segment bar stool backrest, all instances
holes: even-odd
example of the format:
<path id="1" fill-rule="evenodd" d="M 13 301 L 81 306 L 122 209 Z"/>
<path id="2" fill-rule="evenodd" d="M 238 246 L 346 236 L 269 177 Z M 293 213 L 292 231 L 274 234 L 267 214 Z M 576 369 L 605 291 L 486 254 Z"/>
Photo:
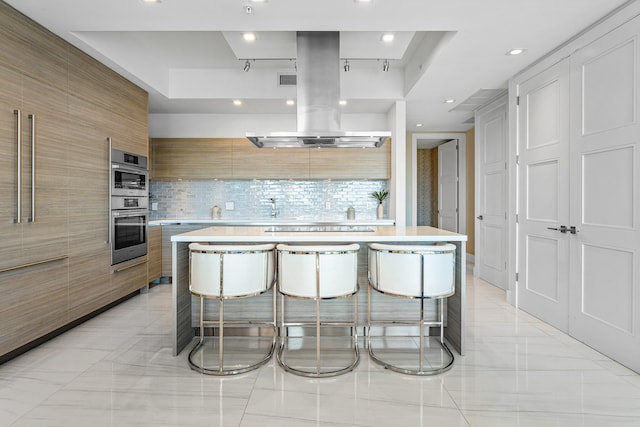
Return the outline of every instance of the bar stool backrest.
<path id="1" fill-rule="evenodd" d="M 455 245 L 451 244 L 425 245 L 392 245 L 373 243 L 369 245 L 369 279 L 371 286 L 384 293 L 408 297 L 443 298 L 453 295 L 455 287 Z"/>
<path id="2" fill-rule="evenodd" d="M 357 291 L 357 256 L 359 248 L 358 244 L 343 245 L 299 246 L 280 244 L 277 247 L 279 253 L 278 284 L 280 292 L 290 296 L 305 298 L 317 298 L 316 281 L 316 260 L 319 260 L 320 298 L 329 298 L 350 295 Z"/>
<path id="3" fill-rule="evenodd" d="M 266 291 L 273 285 L 275 272 L 274 257 L 274 244 L 244 245 L 209 245 L 193 243 L 189 245 L 190 251 L 190 289 L 192 293 L 208 297 L 231 297 L 255 295 Z"/>

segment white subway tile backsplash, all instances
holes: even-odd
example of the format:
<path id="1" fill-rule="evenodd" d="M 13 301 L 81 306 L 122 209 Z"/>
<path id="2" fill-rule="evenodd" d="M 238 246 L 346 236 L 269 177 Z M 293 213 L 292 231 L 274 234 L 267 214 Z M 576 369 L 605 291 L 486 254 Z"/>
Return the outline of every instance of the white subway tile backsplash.
<path id="1" fill-rule="evenodd" d="M 351 206 L 356 209 L 356 219 L 367 220 L 376 218 L 376 203 L 369 193 L 386 189 L 388 181 L 382 180 L 360 181 L 335 181 L 331 180 L 319 181 L 281 180 L 210 180 L 206 181 L 152 181 L 150 187 L 151 202 L 158 204 L 158 210 L 150 212 L 150 219 L 202 219 L 211 218 L 211 210 L 214 205 L 221 206 L 222 218 L 235 219 L 252 218 L 269 220 L 271 211 L 270 198 L 274 198 L 279 212 L 277 218 L 290 219 L 294 218 L 317 219 L 346 219 L 347 208 Z M 226 202 L 233 202 L 234 210 L 225 210 Z"/>

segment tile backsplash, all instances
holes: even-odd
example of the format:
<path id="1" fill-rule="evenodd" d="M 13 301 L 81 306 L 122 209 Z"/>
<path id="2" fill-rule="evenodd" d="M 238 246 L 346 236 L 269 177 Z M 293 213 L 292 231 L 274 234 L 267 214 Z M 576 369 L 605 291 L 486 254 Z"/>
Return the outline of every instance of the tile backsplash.
<path id="1" fill-rule="evenodd" d="M 205 181 L 151 181 L 150 190 L 150 203 L 157 203 L 157 210 L 151 210 L 150 219 L 210 219 L 213 205 L 221 207 L 222 219 L 270 219 L 271 208 L 270 197 L 275 199 L 278 212 L 276 219 L 291 219 L 295 218 L 336 220 L 345 219 L 347 208 L 354 207 L 356 211 L 356 219 L 363 220 L 376 219 L 376 200 L 370 196 L 371 192 L 387 189 L 387 180 L 350 181 L 328 180 L 321 181 L 283 180 L 209 180 Z M 228 204 L 233 204 L 233 210 L 229 209 Z M 385 200 L 385 214 L 387 208 Z"/>

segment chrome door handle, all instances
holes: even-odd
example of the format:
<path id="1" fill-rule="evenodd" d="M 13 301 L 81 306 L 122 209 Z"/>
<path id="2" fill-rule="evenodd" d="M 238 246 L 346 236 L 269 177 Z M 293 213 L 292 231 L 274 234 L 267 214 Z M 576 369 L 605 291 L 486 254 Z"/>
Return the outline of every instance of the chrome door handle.
<path id="1" fill-rule="evenodd" d="M 564 234 L 565 233 L 568 231 L 567 227 L 563 225 L 562 225 L 558 228 L 547 227 L 547 229 L 551 230 L 558 231 Z"/>
<path id="2" fill-rule="evenodd" d="M 20 224 L 22 219 L 21 216 L 21 165 L 21 141 L 22 125 L 21 127 L 22 115 L 21 110 L 17 109 L 13 111 L 17 117 L 17 136 L 16 140 L 17 144 L 17 216 L 14 222 Z"/>
<path id="3" fill-rule="evenodd" d="M 478 216 L 477 217 L 478 220 L 483 220 L 483 215 L 480 215 Z"/>
<path id="4" fill-rule="evenodd" d="M 112 194 L 112 172 L 111 168 L 112 164 L 112 138 L 107 136 L 108 154 L 108 164 L 107 168 L 108 178 L 107 182 L 108 186 L 107 192 L 108 196 L 107 224 L 107 238 L 105 243 L 108 245 L 111 245 L 111 228 Z"/>
<path id="5" fill-rule="evenodd" d="M 36 119 L 35 114 L 29 114 L 28 116 L 31 121 L 31 186 L 31 217 L 28 222 L 36 222 L 35 194 L 35 188 L 36 166 L 35 158 L 36 156 Z"/>
<path id="6" fill-rule="evenodd" d="M 578 233 L 580 231 L 574 226 L 570 226 L 568 230 L 571 234 L 575 234 L 574 235 Z"/>

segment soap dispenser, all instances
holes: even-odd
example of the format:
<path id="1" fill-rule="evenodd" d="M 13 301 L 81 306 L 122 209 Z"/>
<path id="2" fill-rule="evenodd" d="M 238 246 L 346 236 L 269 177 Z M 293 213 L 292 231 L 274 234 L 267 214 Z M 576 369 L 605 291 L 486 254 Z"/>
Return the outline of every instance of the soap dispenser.
<path id="1" fill-rule="evenodd" d="M 221 217 L 221 209 L 218 205 L 214 205 L 212 208 L 212 219 L 220 219 Z"/>
<path id="2" fill-rule="evenodd" d="M 354 220 L 355 218 L 355 210 L 351 205 L 347 210 L 347 219 L 350 220 Z"/>

